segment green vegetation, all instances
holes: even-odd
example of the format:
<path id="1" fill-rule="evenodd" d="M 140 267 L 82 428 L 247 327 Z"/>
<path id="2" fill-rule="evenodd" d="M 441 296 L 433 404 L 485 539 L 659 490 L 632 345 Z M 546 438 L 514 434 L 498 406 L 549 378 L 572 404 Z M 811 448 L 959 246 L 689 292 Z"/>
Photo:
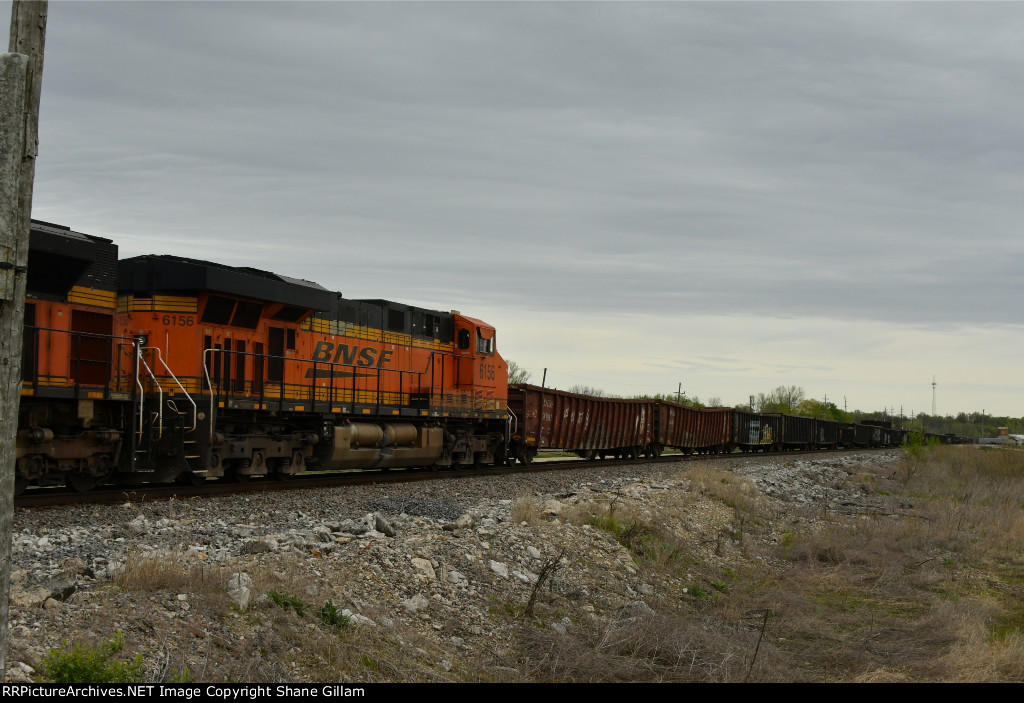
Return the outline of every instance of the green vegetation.
<path id="1" fill-rule="evenodd" d="M 508 384 L 523 384 L 528 383 L 532 375 L 532 373 L 519 365 L 518 363 L 510 359 L 506 359 L 508 375 Z"/>
<path id="2" fill-rule="evenodd" d="M 270 591 L 268 594 L 269 599 L 278 606 L 286 610 L 291 609 L 299 616 L 303 615 L 307 606 L 297 597 L 293 595 L 276 591 Z"/>
<path id="3" fill-rule="evenodd" d="M 329 625 L 337 627 L 346 627 L 350 625 L 350 619 L 344 615 L 334 605 L 332 601 L 329 600 L 324 603 L 319 612 L 320 619 Z"/>
<path id="4" fill-rule="evenodd" d="M 103 642 L 97 647 L 76 643 L 69 648 L 67 641 L 60 649 L 51 649 L 43 660 L 41 671 L 42 677 L 40 681 L 58 683 L 82 683 L 86 684 L 109 683 L 142 683 L 144 671 L 142 654 L 137 654 L 132 661 L 120 661 L 113 658 L 124 649 L 124 634 L 119 632 L 114 637 Z"/>

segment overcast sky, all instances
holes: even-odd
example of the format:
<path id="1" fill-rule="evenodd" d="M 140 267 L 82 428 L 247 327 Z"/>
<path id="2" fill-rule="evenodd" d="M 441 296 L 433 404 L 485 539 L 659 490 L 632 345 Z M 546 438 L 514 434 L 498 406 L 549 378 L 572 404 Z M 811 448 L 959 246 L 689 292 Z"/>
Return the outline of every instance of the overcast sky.
<path id="1" fill-rule="evenodd" d="M 1024 3 L 525 2 L 495 3 L 50 2 L 33 216 L 118 241 L 122 256 L 166 252 L 255 267 L 313 280 L 353 298 L 384 298 L 473 315 L 498 327 L 498 350 L 561 389 L 580 383 L 623 394 L 683 391 L 731 405 L 784 384 L 851 409 L 931 412 L 933 374 L 938 411 L 1024 415 L 1024 238 Z"/>

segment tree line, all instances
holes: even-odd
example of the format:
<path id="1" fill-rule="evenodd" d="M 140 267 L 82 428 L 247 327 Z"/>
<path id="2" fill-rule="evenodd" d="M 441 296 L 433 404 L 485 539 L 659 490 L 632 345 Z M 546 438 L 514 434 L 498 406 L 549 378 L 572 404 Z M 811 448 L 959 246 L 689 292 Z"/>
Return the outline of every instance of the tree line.
<path id="1" fill-rule="evenodd" d="M 947 434 L 975 438 L 995 436 L 999 427 L 1007 428 L 1009 434 L 1024 434 L 1024 418 L 988 415 L 982 412 L 959 413 L 955 415 L 931 416 L 922 412 L 911 417 L 885 409 L 880 411 L 842 410 L 834 402 L 807 397 L 802 386 L 777 386 L 773 391 L 751 395 L 751 403 L 733 405 L 736 409 L 762 413 L 777 413 L 833 420 L 844 423 L 857 423 L 866 420 L 891 421 L 897 426 L 938 434 Z M 699 397 L 680 392 L 675 392 L 627 396 L 635 399 L 662 400 L 693 407 L 722 407 L 721 398 L 711 397 L 702 401 Z M 528 383 L 533 374 L 509 359 L 509 383 Z M 578 384 L 569 388 L 567 392 L 600 397 L 616 397 L 599 388 Z"/>

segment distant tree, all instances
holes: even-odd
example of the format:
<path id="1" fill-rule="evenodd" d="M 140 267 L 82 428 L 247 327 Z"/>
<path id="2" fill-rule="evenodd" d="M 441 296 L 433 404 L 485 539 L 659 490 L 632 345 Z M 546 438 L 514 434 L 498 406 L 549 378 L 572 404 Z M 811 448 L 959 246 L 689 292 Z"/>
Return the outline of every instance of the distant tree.
<path id="1" fill-rule="evenodd" d="M 680 394 L 673 392 L 667 393 L 642 394 L 631 396 L 632 399 L 647 400 L 658 400 L 665 401 L 691 407 L 704 407 L 704 404 L 700 401 L 699 397 L 692 397 L 688 396 L 684 393 Z"/>
<path id="2" fill-rule="evenodd" d="M 596 397 L 604 397 L 608 395 L 603 389 L 588 386 L 580 384 L 576 384 L 569 388 L 567 392 L 571 393 Z"/>
<path id="3" fill-rule="evenodd" d="M 723 405 L 720 397 L 715 396 L 710 398 L 706 401 L 707 407 L 723 407 Z"/>
<path id="4" fill-rule="evenodd" d="M 832 402 L 825 402 L 814 399 L 804 399 L 795 409 L 795 413 L 802 416 L 824 419 L 829 419 L 844 422 L 849 421 L 850 415 L 840 409 Z"/>
<path id="5" fill-rule="evenodd" d="M 512 360 L 506 360 L 508 367 L 508 384 L 523 384 L 528 383 L 532 373 L 519 365 L 518 363 Z"/>
<path id="6" fill-rule="evenodd" d="M 757 402 L 760 412 L 794 414 L 805 398 L 804 390 L 800 387 L 794 386 L 780 386 L 767 395 L 758 393 Z"/>

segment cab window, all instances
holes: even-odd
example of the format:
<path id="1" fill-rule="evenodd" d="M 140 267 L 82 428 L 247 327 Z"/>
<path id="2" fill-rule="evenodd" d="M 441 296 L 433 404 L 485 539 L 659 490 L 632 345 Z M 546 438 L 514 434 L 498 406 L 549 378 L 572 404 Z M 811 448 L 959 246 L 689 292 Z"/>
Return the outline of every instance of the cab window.
<path id="1" fill-rule="evenodd" d="M 478 353 L 493 354 L 493 340 L 484 338 L 478 329 L 477 332 L 477 346 L 476 351 Z"/>
<path id="2" fill-rule="evenodd" d="M 469 349 L 470 345 L 470 335 L 469 330 L 463 329 L 458 331 L 458 348 L 464 350 Z"/>

